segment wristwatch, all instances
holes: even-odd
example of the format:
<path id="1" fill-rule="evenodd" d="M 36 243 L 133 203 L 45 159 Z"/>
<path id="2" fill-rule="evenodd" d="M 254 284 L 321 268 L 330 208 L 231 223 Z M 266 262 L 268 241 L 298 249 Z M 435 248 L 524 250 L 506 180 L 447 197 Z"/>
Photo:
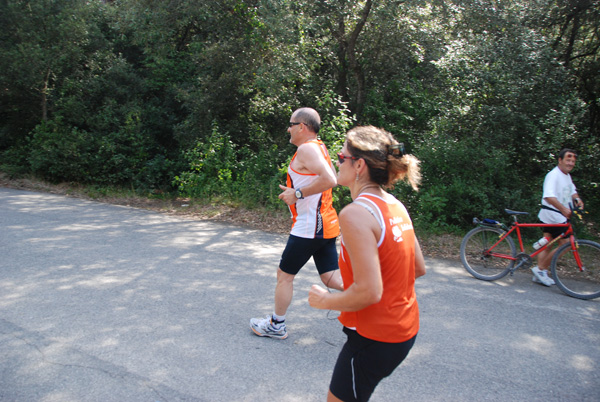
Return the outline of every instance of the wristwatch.
<path id="1" fill-rule="evenodd" d="M 302 199 L 304 198 L 301 190 L 300 189 L 300 188 L 296 189 L 295 190 L 295 195 L 297 199 Z"/>

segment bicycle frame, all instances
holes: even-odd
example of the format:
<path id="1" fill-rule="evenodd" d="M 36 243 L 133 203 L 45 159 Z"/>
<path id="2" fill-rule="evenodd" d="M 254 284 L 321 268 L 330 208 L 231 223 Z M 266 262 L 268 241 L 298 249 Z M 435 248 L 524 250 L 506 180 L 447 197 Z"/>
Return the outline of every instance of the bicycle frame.
<path id="1" fill-rule="evenodd" d="M 520 252 L 525 253 L 521 232 L 521 228 L 531 228 L 536 227 L 540 228 L 547 227 L 563 227 L 568 229 L 559 236 L 555 238 L 528 256 L 532 258 L 562 239 L 569 237 L 571 244 L 571 248 L 574 252 L 575 259 L 580 270 L 583 270 L 583 265 L 577 251 L 577 247 L 573 228 L 570 222 L 562 224 L 527 223 L 520 223 L 515 219 L 511 226 L 503 235 L 499 237 L 498 241 L 492 245 L 486 253 L 491 256 L 516 261 L 519 259 L 515 256 L 511 256 L 506 254 L 493 252 L 494 248 L 507 237 L 512 233 L 516 232 L 519 244 Z M 513 269 L 515 270 L 521 265 L 518 265 Z"/>

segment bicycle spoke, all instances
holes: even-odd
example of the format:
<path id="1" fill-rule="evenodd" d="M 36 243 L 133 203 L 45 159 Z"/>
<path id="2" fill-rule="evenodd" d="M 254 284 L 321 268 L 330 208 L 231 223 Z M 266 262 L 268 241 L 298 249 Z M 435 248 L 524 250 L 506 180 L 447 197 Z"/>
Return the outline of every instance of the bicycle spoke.
<path id="1" fill-rule="evenodd" d="M 574 297 L 584 299 L 592 299 L 600 296 L 600 244 L 591 241 L 583 240 L 578 240 L 577 254 L 583 266 L 583 271 L 579 268 L 576 257 L 576 253 L 572 250 L 570 244 L 565 244 L 558 249 L 552 260 L 552 273 L 557 286 L 568 295 Z"/>
<path id="2" fill-rule="evenodd" d="M 462 241 L 460 254 L 463 264 L 469 273 L 478 279 L 487 280 L 494 280 L 505 276 L 513 265 L 515 261 L 500 257 L 498 255 L 509 256 L 515 256 L 515 247 L 511 238 L 507 238 L 498 243 L 500 237 L 504 232 L 499 229 L 483 227 L 479 227 L 469 232 Z"/>

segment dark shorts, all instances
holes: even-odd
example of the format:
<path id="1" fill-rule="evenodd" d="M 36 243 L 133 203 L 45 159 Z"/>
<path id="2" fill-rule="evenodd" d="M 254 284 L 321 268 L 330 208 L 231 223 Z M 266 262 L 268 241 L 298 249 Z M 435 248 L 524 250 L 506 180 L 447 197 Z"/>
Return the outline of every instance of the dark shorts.
<path id="1" fill-rule="evenodd" d="M 312 257 L 320 275 L 338 269 L 338 257 L 335 238 L 329 239 L 308 239 L 290 235 L 286 246 L 282 254 L 279 267 L 282 271 L 291 275 L 296 275 L 300 270 L 308 261 Z"/>
<path id="2" fill-rule="evenodd" d="M 558 237 L 567 230 L 567 227 L 553 226 L 549 226 L 547 227 L 543 227 L 541 228 L 543 233 L 550 233 L 553 239 Z"/>
<path id="3" fill-rule="evenodd" d="M 416 335 L 407 341 L 400 343 L 387 343 L 375 341 L 361 336 L 355 331 L 344 327 L 344 332 L 348 335 L 348 339 L 341 351 L 335 366 L 330 385 L 330 390 L 333 395 L 344 401 L 367 401 L 380 381 L 391 374 L 402 362 L 406 358 L 416 339 Z"/>

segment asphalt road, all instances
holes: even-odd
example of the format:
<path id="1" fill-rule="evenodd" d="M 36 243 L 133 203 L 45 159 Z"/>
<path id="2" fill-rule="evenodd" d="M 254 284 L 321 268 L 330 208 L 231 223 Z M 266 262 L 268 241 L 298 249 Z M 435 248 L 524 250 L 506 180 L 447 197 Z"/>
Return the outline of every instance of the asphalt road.
<path id="1" fill-rule="evenodd" d="M 310 309 L 306 300 L 309 287 L 319 279 L 312 263 L 303 269 L 296 280 L 295 296 L 287 318 L 289 338 L 283 341 L 256 337 L 247 325 L 252 316 L 263 316 L 271 312 L 276 268 L 287 237 L 236 226 L 178 218 L 144 210 L 104 204 L 54 195 L 0 188 L 0 401 L 324 401 L 336 357 L 345 339 L 334 313 Z M 600 401 L 600 300 L 584 301 L 564 296 L 556 287 L 546 288 L 531 282 L 531 275 L 523 272 L 490 284 L 470 277 L 458 262 L 426 258 L 428 274 L 416 282 L 421 312 L 421 331 L 408 359 L 375 391 L 371 401 Z"/>

